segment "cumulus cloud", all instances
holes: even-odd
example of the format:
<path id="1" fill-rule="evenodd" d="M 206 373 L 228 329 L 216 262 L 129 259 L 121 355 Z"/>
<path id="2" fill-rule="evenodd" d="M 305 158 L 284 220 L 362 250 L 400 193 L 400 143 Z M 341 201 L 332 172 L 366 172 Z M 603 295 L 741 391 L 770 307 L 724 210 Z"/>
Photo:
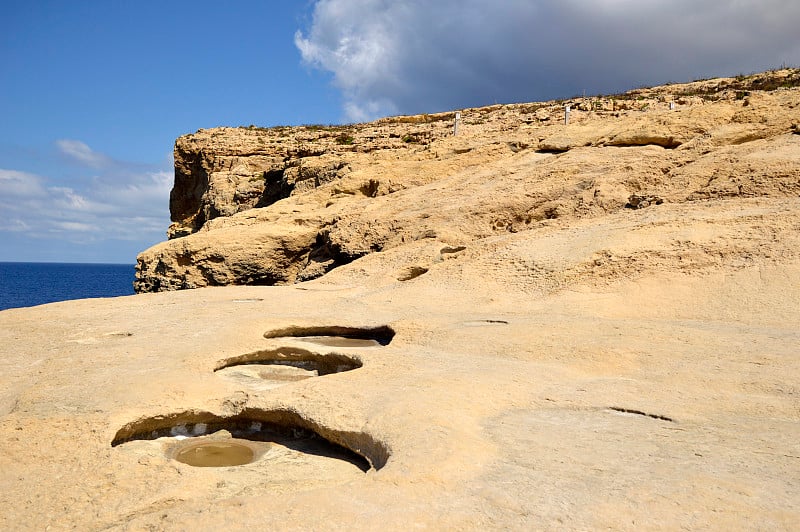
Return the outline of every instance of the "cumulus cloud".
<path id="1" fill-rule="evenodd" d="M 346 118 L 355 122 L 387 114 L 429 112 L 501 102 L 541 100 L 587 93 L 614 92 L 641 85 L 758 71 L 794 61 L 800 56 L 800 3 L 795 0 L 674 0 L 670 2 L 644 2 L 637 0 L 453 0 L 317 0 L 309 29 L 295 34 L 295 42 L 306 64 L 333 73 L 335 85 L 343 92 Z"/>
<path id="2" fill-rule="evenodd" d="M 111 157 L 93 151 L 83 143 L 76 141 L 66 144 L 61 140 L 58 146 L 65 154 L 70 148 L 84 164 L 97 170 L 100 165 L 104 169 L 97 175 L 75 181 L 71 186 L 63 186 L 62 176 L 43 176 L 11 169 L 0 169 L 0 230 L 39 239 L 53 238 L 78 244 L 99 243 L 108 240 L 143 241 L 141 249 L 162 238 L 169 223 L 168 201 L 172 180 L 171 173 L 163 169 L 142 169 L 140 165 L 126 165 L 120 162 L 110 163 Z"/>
<path id="3" fill-rule="evenodd" d="M 68 139 L 56 140 L 56 146 L 62 155 L 73 161 L 85 166 L 93 168 L 102 168 L 111 164 L 111 159 L 103 154 L 93 151 L 89 146 L 80 140 Z"/>

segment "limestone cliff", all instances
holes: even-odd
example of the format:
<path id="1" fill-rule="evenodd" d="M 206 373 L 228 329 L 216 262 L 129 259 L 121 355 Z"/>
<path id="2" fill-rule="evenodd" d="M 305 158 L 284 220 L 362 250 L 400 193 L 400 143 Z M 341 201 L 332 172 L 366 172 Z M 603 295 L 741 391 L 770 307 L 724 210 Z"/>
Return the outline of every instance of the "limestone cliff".
<path id="1" fill-rule="evenodd" d="M 755 76 L 639 90 L 619 97 L 572 100 L 571 123 L 564 126 L 563 101 L 465 110 L 458 136 L 452 136 L 452 115 L 396 118 L 343 128 L 225 129 L 203 131 L 178 140 L 172 238 L 140 255 L 137 287 L 162 293 L 69 301 L 0 312 L 0 530 L 178 530 L 259 529 L 444 530 L 795 530 L 800 522 L 800 281 L 800 156 L 798 71 L 779 71 Z M 283 286 L 230 286 L 180 291 L 167 289 L 220 284 L 285 284 L 318 276 L 316 280 Z"/>
<path id="2" fill-rule="evenodd" d="M 230 284 L 281 284 L 312 279 L 365 255 L 428 239 L 456 247 L 500 233 L 524 231 L 663 202 L 680 203 L 722 198 L 797 196 L 800 192 L 797 125 L 800 121 L 800 70 L 787 69 L 754 75 L 635 90 L 621 95 L 524 104 L 501 105 L 463 110 L 457 136 L 453 136 L 454 113 L 386 118 L 372 123 L 346 126 L 205 129 L 178 139 L 175 146 L 175 184 L 170 197 L 171 223 L 169 239 L 138 256 L 136 291 L 145 292 Z M 564 105 L 571 105 L 569 124 L 564 124 Z"/>

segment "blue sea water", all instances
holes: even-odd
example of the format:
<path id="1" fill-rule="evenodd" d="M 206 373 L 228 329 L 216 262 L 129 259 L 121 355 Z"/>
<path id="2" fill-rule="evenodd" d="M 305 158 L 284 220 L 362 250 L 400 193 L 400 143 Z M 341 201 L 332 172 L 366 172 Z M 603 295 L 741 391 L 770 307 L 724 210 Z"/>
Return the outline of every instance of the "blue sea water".
<path id="1" fill-rule="evenodd" d="M 0 262 L 0 310 L 11 308 L 32 306 L 47 303 L 75 299 L 132 295 L 135 270 L 133 265 L 107 264 L 39 263 Z"/>

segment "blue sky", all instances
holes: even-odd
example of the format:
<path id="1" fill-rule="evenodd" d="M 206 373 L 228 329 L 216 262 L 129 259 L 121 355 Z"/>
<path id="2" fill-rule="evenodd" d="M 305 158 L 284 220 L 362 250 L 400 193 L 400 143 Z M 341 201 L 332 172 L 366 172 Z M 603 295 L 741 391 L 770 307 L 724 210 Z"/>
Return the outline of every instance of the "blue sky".
<path id="1" fill-rule="evenodd" d="M 200 128 L 256 124 L 261 126 L 362 121 L 388 114 L 433 112 L 500 102 L 531 101 L 586 93 L 615 92 L 642 85 L 751 72 L 800 62 L 800 3 L 795 0 L 680 0 L 644 2 L 637 0 L 291 0 L 213 2 L 176 0 L 155 2 L 8 0 L 0 9 L 0 261 L 134 262 L 137 253 L 164 239 L 169 220 L 168 197 L 172 182 L 172 149 L 175 138 Z"/>
<path id="2" fill-rule="evenodd" d="M 13 1 L 4 3 L 0 21 L 0 261 L 134 262 L 136 253 L 163 239 L 169 222 L 168 197 L 172 182 L 172 149 L 175 138 L 198 129 L 223 125 L 328 123 L 341 121 L 340 98 L 327 73 L 304 66 L 292 39 L 309 15 L 309 4 L 301 1 L 233 2 L 230 8 L 219 2 Z"/>

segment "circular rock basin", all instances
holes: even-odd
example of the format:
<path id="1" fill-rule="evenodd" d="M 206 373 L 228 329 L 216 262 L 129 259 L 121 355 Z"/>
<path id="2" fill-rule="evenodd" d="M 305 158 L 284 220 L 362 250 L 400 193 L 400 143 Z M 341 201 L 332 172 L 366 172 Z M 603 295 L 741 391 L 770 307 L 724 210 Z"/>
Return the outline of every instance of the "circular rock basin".
<path id="1" fill-rule="evenodd" d="M 374 339 L 364 338 L 351 338 L 340 336 L 309 336 L 298 338 L 299 340 L 329 347 L 366 347 L 381 346 L 380 342 Z"/>
<path id="2" fill-rule="evenodd" d="M 329 478 L 324 475 L 347 478 L 352 474 L 381 468 L 389 455 L 380 444 L 376 444 L 376 459 L 331 441 L 305 426 L 306 421 L 293 412 L 276 411 L 257 411 L 259 419 L 246 415 L 222 417 L 206 412 L 191 412 L 141 419 L 120 429 L 112 442 L 112 447 L 130 447 L 135 454 L 162 454 L 166 458 L 193 467 L 231 468 L 225 474 L 239 474 L 235 472 L 274 470 L 290 476 L 302 471 L 306 478 Z M 362 448 L 364 441 L 372 442 L 368 434 L 361 434 L 351 445 L 358 449 Z"/>
<path id="3" fill-rule="evenodd" d="M 196 467 L 224 467 L 248 464 L 255 460 L 255 454 L 249 446 L 231 441 L 226 442 L 218 441 L 205 441 L 186 446 L 175 454 L 175 460 Z"/>
<path id="4" fill-rule="evenodd" d="M 319 371 L 295 366 L 279 364 L 271 365 L 261 364 L 257 363 L 232 366 L 216 371 L 219 376 L 251 388 L 264 391 L 282 386 L 289 383 L 319 376 Z"/>

